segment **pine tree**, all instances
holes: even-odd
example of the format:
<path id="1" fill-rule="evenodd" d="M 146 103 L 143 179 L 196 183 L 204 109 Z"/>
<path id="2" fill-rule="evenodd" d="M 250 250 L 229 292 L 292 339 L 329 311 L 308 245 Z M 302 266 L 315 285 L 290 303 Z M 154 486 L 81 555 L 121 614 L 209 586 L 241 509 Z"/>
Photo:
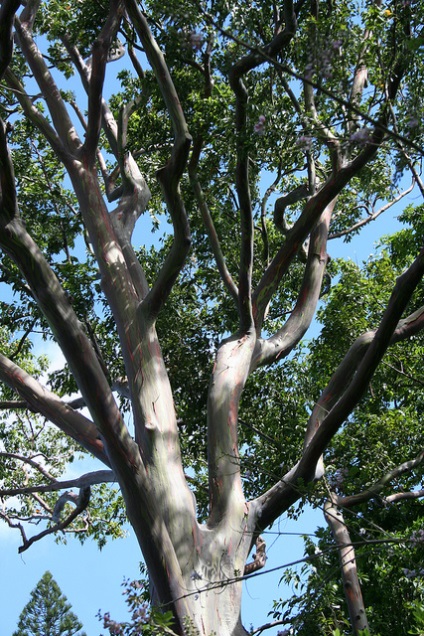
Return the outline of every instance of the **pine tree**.
<path id="1" fill-rule="evenodd" d="M 46 571 L 32 592 L 30 600 L 24 608 L 20 615 L 17 629 L 12 636 L 86 636 L 85 632 L 80 632 L 82 625 L 75 614 L 71 611 L 71 607 L 50 572 Z"/>

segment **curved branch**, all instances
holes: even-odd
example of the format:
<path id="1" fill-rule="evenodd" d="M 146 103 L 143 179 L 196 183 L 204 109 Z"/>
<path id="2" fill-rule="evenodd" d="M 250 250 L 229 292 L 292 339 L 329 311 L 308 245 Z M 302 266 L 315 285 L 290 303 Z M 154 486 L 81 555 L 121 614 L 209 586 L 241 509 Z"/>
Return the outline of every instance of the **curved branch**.
<path id="1" fill-rule="evenodd" d="M 258 355 L 255 360 L 255 365 L 263 365 L 272 363 L 288 355 L 303 336 L 311 324 L 319 297 L 324 273 L 328 258 L 326 250 L 328 231 L 332 213 L 336 203 L 336 198 L 325 209 L 320 220 L 312 233 L 309 247 L 308 258 L 303 280 L 296 305 L 285 325 L 274 335 L 265 341 L 261 341 L 261 347 Z"/>
<path id="2" fill-rule="evenodd" d="M 415 179 L 413 178 L 411 185 L 407 189 L 403 191 L 396 197 L 384 205 L 374 212 L 370 213 L 368 217 L 362 219 L 350 227 L 344 230 L 330 234 L 328 238 L 330 240 L 344 236 L 349 234 L 353 232 L 366 225 L 372 221 L 376 220 L 379 216 L 398 202 L 412 191 L 415 185 Z"/>
<path id="3" fill-rule="evenodd" d="M 60 521 L 51 527 L 36 535 L 27 540 L 23 535 L 23 545 L 19 547 L 18 552 L 21 553 L 27 550 L 35 542 L 50 534 L 66 529 L 88 506 L 90 498 L 90 487 L 85 487 L 80 490 L 80 493 L 76 501 L 74 497 L 66 499 L 76 504 L 75 508 L 69 516 L 61 522 Z M 62 504 L 66 503 L 64 500 Z"/>
<path id="4" fill-rule="evenodd" d="M 357 505 L 378 497 L 387 484 L 398 477 L 412 470 L 423 463 L 424 459 L 424 449 L 416 458 L 404 462 L 386 473 L 381 479 L 361 493 L 345 497 L 341 496 L 337 497 L 337 505 L 347 509 Z M 383 498 L 383 501 L 392 502 L 402 498 L 412 498 L 410 493 L 396 493 Z M 420 491 L 416 491 L 412 494 L 416 497 L 422 496 L 414 494 Z"/>
<path id="5" fill-rule="evenodd" d="M 55 479 L 40 463 L 35 461 L 34 457 L 39 456 L 37 455 L 30 457 L 26 457 L 16 453 L 4 452 L 0 452 L 0 457 L 8 459 L 15 459 L 29 465 L 37 471 L 43 476 L 51 481 Z"/>
<path id="6" fill-rule="evenodd" d="M 384 131 L 377 125 L 366 147 L 348 164 L 335 170 L 320 189 L 306 202 L 303 212 L 287 233 L 285 241 L 261 279 L 253 295 L 254 311 L 255 318 L 258 330 L 262 325 L 266 307 L 298 251 L 324 210 L 337 196 L 350 181 L 376 154 L 384 138 Z M 387 115 L 384 108 L 379 120 L 386 121 Z M 399 83 L 400 78 L 396 77 Z"/>

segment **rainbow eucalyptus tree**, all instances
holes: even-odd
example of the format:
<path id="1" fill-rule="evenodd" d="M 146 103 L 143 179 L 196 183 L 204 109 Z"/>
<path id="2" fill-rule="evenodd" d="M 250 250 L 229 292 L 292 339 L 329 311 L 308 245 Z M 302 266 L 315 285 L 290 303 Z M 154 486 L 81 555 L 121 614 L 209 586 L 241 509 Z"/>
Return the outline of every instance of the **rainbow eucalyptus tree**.
<path id="1" fill-rule="evenodd" d="M 48 521 L 45 531 L 29 538 L 16 510 L 6 508 L 1 518 L 20 528 L 24 550 L 43 534 L 73 528 L 95 532 L 89 516 L 91 490 L 96 484 L 117 483 L 147 567 L 155 607 L 172 612 L 174 633 L 229 636 L 246 634 L 240 614 L 243 577 L 265 563 L 261 533 L 294 504 L 318 492 L 325 470 L 323 457 L 366 393 L 387 349 L 418 334 L 424 324 L 424 311 L 419 301 L 424 264 L 421 248 L 385 286 L 384 304 L 375 320 L 364 320 L 364 334 L 352 332 L 340 359 L 322 373 L 327 382 L 318 394 L 296 362 L 301 340 L 313 321 L 320 296 L 329 293 L 332 273 L 327 240 L 356 234 L 411 191 L 424 193 L 416 162 L 421 158 L 421 82 L 422 10 L 416 2 L 370 3 L 364 6 L 286 0 L 283 4 L 242 2 L 71 1 L 3 0 L 0 11 L 0 236 L 2 281 L 14 292 L 3 300 L 0 375 L 3 385 L 3 460 L 7 477 L 1 496 L 21 496 L 33 516 L 35 501 Z M 48 457 L 49 441 L 69 456 L 81 447 L 106 466 L 69 484 L 57 479 L 64 460 L 36 460 L 36 435 L 24 446 L 34 422 L 51 422 L 43 452 Z M 340 556 L 353 632 L 368 626 L 354 563 L 343 558 L 349 541 L 338 521 L 339 494 L 330 491 L 326 511 Z M 43 383 L 43 363 L 31 353 L 30 340 L 37 331 L 59 345 L 67 365 Z M 280 441 L 265 475 L 260 471 L 260 457 L 269 432 Z M 285 396 L 277 419 L 267 415 L 273 392 Z M 153 229 L 167 235 L 151 247 Z M 395 478 L 385 466 L 382 488 Z M 371 498 L 382 492 L 376 487 L 361 496 Z M 6 438 L 13 412 L 15 434 Z M 297 397 L 293 414 L 283 407 Z M 255 542 L 258 556 L 247 563 Z"/>

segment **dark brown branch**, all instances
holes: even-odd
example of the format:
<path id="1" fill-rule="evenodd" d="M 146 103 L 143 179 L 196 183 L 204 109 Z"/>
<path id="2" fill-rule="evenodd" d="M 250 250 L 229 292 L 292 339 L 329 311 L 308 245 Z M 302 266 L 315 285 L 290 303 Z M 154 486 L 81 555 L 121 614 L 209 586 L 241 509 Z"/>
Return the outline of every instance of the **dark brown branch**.
<path id="1" fill-rule="evenodd" d="M 6 126 L 0 117 L 0 224 L 3 219 L 8 220 L 14 217 L 17 213 L 17 203 L 15 185 L 15 179 L 13 165 L 6 137 Z"/>
<path id="2" fill-rule="evenodd" d="M 102 94 L 106 67 L 109 57 L 109 53 L 113 40 L 116 35 L 118 29 L 123 15 L 124 8 L 122 0 L 110 0 L 109 13 L 105 23 L 99 36 L 93 45 L 92 53 L 91 70 L 88 95 L 88 117 L 86 139 L 82 151 L 89 165 L 94 163 L 102 123 L 103 107 L 103 101 Z"/>
<path id="3" fill-rule="evenodd" d="M 56 532 L 65 530 L 88 506 L 90 498 L 90 487 L 81 488 L 79 496 L 76 502 L 76 507 L 68 517 L 61 522 L 57 523 L 51 527 L 36 535 L 27 540 L 24 537 L 23 545 L 19 547 L 18 553 L 21 553 L 27 550 L 35 542 L 40 540 L 47 535 L 52 534 Z"/>
<path id="4" fill-rule="evenodd" d="M 0 10 L 0 80 L 2 79 L 6 70 L 9 65 L 12 58 L 13 48 L 13 26 L 15 14 L 21 4 L 21 0 L 3 0 Z"/>
<path id="5" fill-rule="evenodd" d="M 381 479 L 361 493 L 345 497 L 338 496 L 337 501 L 337 505 L 344 508 L 350 508 L 354 506 L 376 498 L 383 499 L 383 501 L 394 501 L 393 497 L 401 495 L 405 498 L 410 493 L 398 493 L 381 498 L 380 494 L 383 490 L 391 481 L 421 465 L 424 460 L 424 450 L 416 458 L 407 461 L 387 472 Z"/>
<path id="6" fill-rule="evenodd" d="M 253 323 L 252 300 L 253 237 L 253 221 L 249 182 L 249 159 L 246 139 L 247 135 L 247 107 L 248 95 L 242 79 L 249 71 L 264 63 L 265 59 L 254 53 L 250 53 L 238 61 L 232 68 L 229 75 L 230 84 L 236 98 L 235 126 L 237 135 L 236 147 L 237 153 L 236 178 L 236 187 L 240 211 L 241 242 L 240 253 L 239 290 L 239 310 L 240 328 L 242 332 L 246 332 Z M 295 34 L 297 23 L 293 3 L 289 0 L 285 5 L 285 17 L 286 25 L 284 30 L 276 35 L 270 43 L 264 49 L 269 57 L 275 57 L 283 48 L 288 46 Z"/>

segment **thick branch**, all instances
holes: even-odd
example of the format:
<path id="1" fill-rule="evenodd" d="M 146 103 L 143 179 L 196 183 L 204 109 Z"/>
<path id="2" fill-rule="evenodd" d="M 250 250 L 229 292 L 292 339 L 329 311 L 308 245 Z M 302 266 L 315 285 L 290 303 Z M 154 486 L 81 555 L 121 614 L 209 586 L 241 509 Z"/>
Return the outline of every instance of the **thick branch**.
<path id="1" fill-rule="evenodd" d="M 16 18 L 15 23 L 19 44 L 33 73 L 42 94 L 48 106 L 51 117 L 62 143 L 66 146 L 71 153 L 75 152 L 81 145 L 80 141 L 74 126 L 69 116 L 67 109 L 60 92 L 41 54 L 32 37 L 31 29 L 26 22 L 21 22 Z"/>
<path id="2" fill-rule="evenodd" d="M 138 454 L 123 422 L 109 386 L 92 346 L 72 308 L 66 295 L 55 275 L 37 246 L 26 231 L 19 219 L 15 218 L 5 225 L 0 218 L 0 245 L 16 263 L 30 285 L 42 312 L 48 321 L 56 338 L 66 358 L 96 425 L 109 443 L 113 440 L 117 451 L 115 436 L 120 441 L 121 452 L 133 458 L 135 464 L 139 461 Z M 39 409 L 42 413 L 42 403 Z"/>
<path id="3" fill-rule="evenodd" d="M 223 342 L 220 346 L 217 353 L 208 396 L 208 450 L 210 505 L 210 515 L 209 524 L 215 524 L 224 519 L 227 512 L 232 506 L 244 501 L 242 490 L 237 431 L 239 402 L 249 371 L 253 351 L 256 339 L 255 334 L 252 330 L 247 334 L 234 335 Z"/>
<path id="4" fill-rule="evenodd" d="M 64 403 L 60 399 L 14 363 L 0 353 L 0 378 L 2 382 L 18 393 L 33 410 L 40 413 L 45 417 L 108 466 L 109 461 L 106 455 L 96 427 L 90 420 Z"/>

